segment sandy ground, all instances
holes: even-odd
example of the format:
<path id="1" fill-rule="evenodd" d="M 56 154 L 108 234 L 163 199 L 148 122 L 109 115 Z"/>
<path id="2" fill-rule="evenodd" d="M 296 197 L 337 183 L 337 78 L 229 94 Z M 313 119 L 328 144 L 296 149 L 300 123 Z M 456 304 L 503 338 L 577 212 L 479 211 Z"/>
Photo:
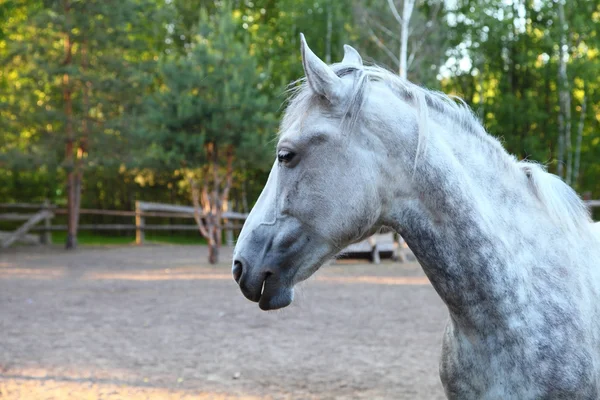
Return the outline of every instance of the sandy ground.
<path id="1" fill-rule="evenodd" d="M 444 399 L 438 375 L 438 362 L 442 332 L 447 318 L 445 308 L 416 264 L 385 263 L 379 266 L 351 263 L 328 265 L 300 287 L 293 305 L 277 312 L 264 312 L 243 297 L 230 275 L 230 251 L 224 251 L 222 264 L 212 267 L 206 266 L 206 248 L 192 246 L 88 247 L 69 254 L 59 248 L 21 248 L 0 254 L 0 399 L 364 399 Z"/>

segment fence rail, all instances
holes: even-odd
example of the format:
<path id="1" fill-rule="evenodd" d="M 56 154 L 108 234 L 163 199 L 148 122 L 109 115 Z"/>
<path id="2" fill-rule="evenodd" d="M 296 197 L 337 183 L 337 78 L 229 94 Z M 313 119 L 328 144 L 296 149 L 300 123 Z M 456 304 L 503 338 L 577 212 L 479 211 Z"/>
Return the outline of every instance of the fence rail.
<path id="1" fill-rule="evenodd" d="M 150 210 L 161 211 L 165 212 L 178 213 L 188 214 L 193 216 L 194 211 L 194 207 L 188 206 L 175 205 L 149 202 L 138 201 L 136 204 L 136 213 L 138 209 L 143 212 Z M 222 213 L 222 218 L 227 219 L 233 219 L 244 220 L 247 218 L 247 214 L 240 213 L 236 212 L 226 211 Z"/>
<path id="2" fill-rule="evenodd" d="M 140 229 L 146 231 L 158 231 L 171 230 L 178 231 L 176 230 L 185 231 L 198 231 L 198 227 L 196 225 L 178 224 L 167 224 L 163 225 L 157 224 L 148 224 L 141 226 L 133 224 L 78 224 L 78 230 L 101 230 L 132 231 Z M 56 225 L 56 224 L 49 227 L 37 226 L 30 228 L 30 231 L 42 232 L 49 231 L 66 231 L 68 226 L 64 224 Z M 237 224 L 228 226 L 229 229 L 240 230 L 243 226 L 243 224 Z"/>
<path id="3" fill-rule="evenodd" d="M 54 208 L 58 208 L 58 206 L 47 203 L 0 203 L 0 208 L 13 208 L 30 209 L 34 209 L 38 210 L 44 208 L 48 208 L 52 209 Z"/>
<path id="4" fill-rule="evenodd" d="M 136 231 L 136 244 L 143 244 L 145 231 L 198 231 L 197 224 L 146 224 L 146 218 L 155 218 L 194 219 L 194 207 L 159 203 L 136 201 L 136 211 L 92 209 L 79 209 L 79 215 L 96 215 L 134 218 L 134 223 L 90 224 L 78 224 L 78 230 L 113 231 Z M 28 231 L 42 232 L 42 243 L 51 243 L 50 233 L 56 231 L 67 231 L 67 224 L 52 224 L 52 219 L 57 215 L 67 215 L 69 210 L 47 203 L 40 204 L 32 203 L 0 203 L 0 209 L 19 210 L 10 212 L 0 213 L 0 221 L 27 221 L 13 233 L 21 237 Z M 222 214 L 223 225 L 226 235 L 226 240 L 229 246 L 233 244 L 233 231 L 241 229 L 248 214 L 227 211 Z M 44 220 L 44 225 L 35 225 Z M 10 234 L 12 244 L 15 241 Z M 205 218 L 206 214 L 200 217 Z"/>
<path id="5" fill-rule="evenodd" d="M 37 213 L 30 216 L 24 224 L 23 224 L 11 234 L 4 238 L 0 243 L 0 248 L 6 248 L 27 234 L 27 233 L 33 226 L 42 221 L 52 218 L 52 212 L 47 210 L 42 210 Z"/>
<path id="6" fill-rule="evenodd" d="M 92 209 L 80 209 L 80 215 L 98 215 L 134 218 L 135 223 L 109 224 L 78 224 L 78 230 L 115 231 L 136 231 L 136 243 L 140 245 L 144 243 L 145 231 L 193 231 L 199 228 L 194 224 L 146 224 L 146 218 L 161 218 L 194 219 L 194 208 L 189 206 L 137 201 L 135 211 Z M 51 231 L 67 231 L 67 225 L 61 224 L 52 224 L 52 219 L 57 215 L 66 215 L 68 210 L 46 202 L 47 203 L 0 203 L 0 209 L 11 209 L 20 211 L 0 213 L 0 222 L 4 221 L 8 222 L 25 221 L 16 231 L 5 235 L 0 247 L 6 247 L 15 241 L 26 236 L 28 231 L 41 232 L 41 243 L 51 244 Z M 222 225 L 225 231 L 227 245 L 233 245 L 233 231 L 241 229 L 248 214 L 227 211 L 222 214 Z M 600 207 L 600 200 L 587 200 L 583 202 L 591 209 Z M 43 226 L 37 224 L 43 221 Z"/>
<path id="7" fill-rule="evenodd" d="M 600 200 L 586 200 L 588 201 L 584 201 L 584 202 L 589 208 L 600 207 Z"/>

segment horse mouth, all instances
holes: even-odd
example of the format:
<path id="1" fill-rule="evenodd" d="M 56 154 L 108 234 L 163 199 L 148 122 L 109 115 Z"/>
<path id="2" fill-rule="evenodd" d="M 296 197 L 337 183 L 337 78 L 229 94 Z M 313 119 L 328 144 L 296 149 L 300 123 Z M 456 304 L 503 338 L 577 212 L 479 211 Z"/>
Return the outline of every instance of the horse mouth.
<path id="1" fill-rule="evenodd" d="M 262 287 L 262 291 L 259 297 L 258 302 L 260 309 L 267 311 L 268 310 L 274 310 L 286 307 L 292 303 L 293 299 L 293 288 L 282 285 L 280 281 L 273 275 L 268 275 L 264 281 Z"/>
<path id="2" fill-rule="evenodd" d="M 239 273 L 237 276 L 238 283 L 243 294 L 247 299 L 253 302 L 257 302 L 262 310 L 273 310 L 282 308 L 288 306 L 293 301 L 293 286 L 287 285 L 282 282 L 278 274 L 267 272 L 260 279 L 257 275 L 252 276 L 245 273 L 241 275 L 241 280 Z M 236 278 L 235 272 L 233 277 Z"/>

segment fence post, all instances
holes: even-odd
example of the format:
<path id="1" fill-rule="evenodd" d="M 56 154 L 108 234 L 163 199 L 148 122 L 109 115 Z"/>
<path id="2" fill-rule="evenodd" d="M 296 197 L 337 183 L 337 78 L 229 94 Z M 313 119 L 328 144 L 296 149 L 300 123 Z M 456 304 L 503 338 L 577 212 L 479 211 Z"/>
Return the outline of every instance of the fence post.
<path id="1" fill-rule="evenodd" d="M 228 247 L 233 247 L 234 245 L 233 229 L 233 225 L 231 221 L 227 219 L 224 219 L 225 226 L 225 230 L 226 242 Z M 228 205 L 227 210 L 231 210 L 231 202 L 228 202 Z"/>
<path id="2" fill-rule="evenodd" d="M 4 240 L 0 242 L 0 248 L 5 248 L 9 246 L 13 243 L 18 240 L 22 237 L 35 225 L 49 216 L 52 213 L 46 210 L 42 210 L 37 213 L 32 215 L 27 221 L 11 234 L 8 235 Z"/>
<path id="3" fill-rule="evenodd" d="M 136 217 L 135 215 L 136 235 L 136 244 L 139 245 L 143 245 L 144 241 L 144 230 L 143 230 L 145 223 L 144 219 L 141 214 L 143 210 L 141 206 L 140 201 L 136 201 L 135 203 Z"/>
<path id="4" fill-rule="evenodd" d="M 41 240 L 42 244 L 47 245 L 51 245 L 52 243 L 51 220 L 53 216 L 53 214 L 49 214 L 44 220 L 44 227 L 45 229 L 41 236 Z M 46 199 L 43 203 L 43 210 L 50 211 L 50 203 L 48 199 Z"/>
<path id="5" fill-rule="evenodd" d="M 232 224 L 229 220 L 225 219 L 225 226 L 226 232 L 225 230 L 226 238 L 226 242 L 228 247 L 232 247 L 234 246 L 233 229 Z"/>

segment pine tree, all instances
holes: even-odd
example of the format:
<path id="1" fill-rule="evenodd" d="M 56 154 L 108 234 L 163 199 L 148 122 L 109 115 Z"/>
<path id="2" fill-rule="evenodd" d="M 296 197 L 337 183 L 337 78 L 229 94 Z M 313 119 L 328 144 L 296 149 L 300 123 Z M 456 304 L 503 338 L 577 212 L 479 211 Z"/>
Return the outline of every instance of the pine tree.
<path id="1" fill-rule="evenodd" d="M 209 262 L 218 263 L 218 252 L 221 242 L 221 215 L 226 208 L 235 166 L 264 164 L 267 145 L 267 140 L 271 137 L 274 119 L 269 110 L 274 109 L 261 90 L 264 80 L 248 43 L 240 41 L 236 36 L 236 27 L 231 8 L 223 6 L 218 13 L 211 15 L 202 10 L 193 40 L 186 51 L 165 56 L 161 63 L 157 93 L 149 100 L 145 136 L 153 148 L 151 157 L 165 168 L 186 170 L 183 179 L 189 180 L 194 204 L 198 210 L 196 218 L 201 234 L 207 238 L 209 245 Z"/>
<path id="2" fill-rule="evenodd" d="M 12 122 L 9 135 L 26 136 L 28 143 L 39 146 L 11 147 L 10 164 L 22 174 L 24 169 L 34 170 L 42 164 L 51 176 L 61 172 L 65 175 L 68 216 L 67 248 L 76 248 L 77 228 L 82 195 L 84 171 L 91 165 L 96 166 L 112 162 L 123 162 L 117 149 L 127 149 L 127 125 L 131 123 L 131 110 L 139 104 L 144 93 L 143 70 L 154 63 L 152 51 L 156 49 L 161 33 L 147 20 L 164 18 L 159 0 L 128 0 L 110 4 L 100 0 L 79 1 L 67 0 L 27 2 L 11 10 L 13 30 L 7 31 L 4 39 L 5 47 L 3 75 L 11 77 L 1 93 L 4 105 L 0 110 L 0 116 Z"/>

